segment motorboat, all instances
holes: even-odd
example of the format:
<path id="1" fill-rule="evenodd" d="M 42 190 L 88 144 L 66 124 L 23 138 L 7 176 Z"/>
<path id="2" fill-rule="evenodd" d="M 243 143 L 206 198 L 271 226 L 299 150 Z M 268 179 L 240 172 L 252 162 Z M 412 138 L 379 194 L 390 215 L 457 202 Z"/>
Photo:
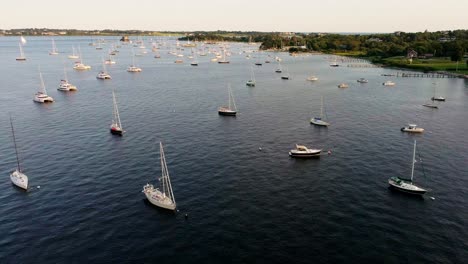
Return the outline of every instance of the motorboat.
<path id="1" fill-rule="evenodd" d="M 345 83 L 342 83 L 338 85 L 338 88 L 348 88 L 349 86 L 349 85 Z"/>
<path id="2" fill-rule="evenodd" d="M 357 80 L 357 82 L 362 83 L 368 83 L 368 80 L 364 78 L 361 78 Z"/>
<path id="3" fill-rule="evenodd" d="M 404 132 L 416 133 L 420 133 L 424 132 L 424 129 L 422 128 L 417 127 L 417 125 L 415 124 L 408 124 L 408 126 L 404 127 L 401 128 L 401 131 Z"/>
<path id="4" fill-rule="evenodd" d="M 292 157 L 300 158 L 304 158 L 319 157 L 322 150 L 320 149 L 310 149 L 305 146 L 296 144 L 296 148 L 291 150 L 290 149 L 289 155 Z"/>
<path id="5" fill-rule="evenodd" d="M 311 81 L 317 81 L 318 79 L 318 77 L 314 76 L 309 76 L 309 78 L 308 76 L 306 80 Z"/>
<path id="6" fill-rule="evenodd" d="M 111 76 L 106 72 L 102 71 L 98 73 L 96 77 L 98 79 L 104 80 L 111 79 Z"/>
<path id="7" fill-rule="evenodd" d="M 395 83 L 391 81 L 387 81 L 383 83 L 382 84 L 382 85 L 387 86 L 394 86 L 395 84 Z"/>

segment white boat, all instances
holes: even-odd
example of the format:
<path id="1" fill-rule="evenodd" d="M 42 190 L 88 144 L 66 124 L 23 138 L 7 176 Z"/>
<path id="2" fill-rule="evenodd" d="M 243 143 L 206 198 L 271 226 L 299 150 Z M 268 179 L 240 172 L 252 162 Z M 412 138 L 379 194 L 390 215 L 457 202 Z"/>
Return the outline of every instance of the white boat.
<path id="1" fill-rule="evenodd" d="M 193 59 L 191 63 L 189 64 L 192 66 L 198 66 L 198 62 L 196 56 L 196 52 L 195 54 L 192 50 L 193 57 L 192 57 Z"/>
<path id="2" fill-rule="evenodd" d="M 424 132 L 424 129 L 422 128 L 417 127 L 417 125 L 415 124 L 408 124 L 408 126 L 404 127 L 401 128 L 401 131 L 404 132 L 416 133 L 420 133 Z"/>
<path id="3" fill-rule="evenodd" d="M 35 93 L 33 100 L 34 101 L 40 103 L 45 103 L 54 102 L 54 100 L 52 97 L 48 96 L 46 90 L 44 82 L 42 76 L 41 72 L 39 72 L 41 84 L 41 90 Z"/>
<path id="4" fill-rule="evenodd" d="M 387 86 L 394 86 L 395 84 L 395 83 L 391 81 L 387 81 L 383 83 L 382 84 L 382 85 Z"/>
<path id="5" fill-rule="evenodd" d="M 318 77 L 312 75 L 312 76 L 307 77 L 306 80 L 311 81 L 317 81 L 318 79 Z"/>
<path id="6" fill-rule="evenodd" d="M 21 41 L 19 43 L 20 56 L 15 58 L 17 59 L 15 60 L 20 61 L 25 61 L 26 59 L 26 58 L 23 51 L 22 45 L 23 45 Z"/>
<path id="7" fill-rule="evenodd" d="M 151 184 L 147 183 L 147 184 L 143 186 L 143 190 L 142 191 L 150 202 L 154 205 L 163 208 L 171 210 L 176 210 L 176 204 L 170 180 L 170 178 L 166 162 L 162 143 L 160 141 L 160 151 L 161 169 L 162 171 L 160 179 L 159 177 L 160 189 L 156 188 Z"/>
<path id="8" fill-rule="evenodd" d="M 17 186 L 25 190 L 29 189 L 28 188 L 28 177 L 23 173 L 22 172 L 18 153 L 16 140 L 13 125 L 11 115 L 10 117 L 10 121 L 11 129 L 13 137 L 13 142 L 14 144 L 16 157 L 17 165 L 16 169 L 10 174 L 10 178 L 12 183 Z"/>
<path id="9" fill-rule="evenodd" d="M 79 54 L 80 60 L 80 61 L 75 62 L 75 64 L 73 68 L 74 69 L 79 71 L 84 70 L 90 70 L 91 68 L 91 66 L 84 64 L 83 61 L 80 47 L 79 46 L 79 50 L 80 56 Z"/>
<path id="10" fill-rule="evenodd" d="M 111 79 L 111 77 L 109 73 L 108 73 L 106 69 L 105 62 L 102 63 L 103 67 L 102 71 L 99 72 L 96 77 L 97 79 L 106 80 Z"/>
<path id="11" fill-rule="evenodd" d="M 256 85 L 255 77 L 254 72 L 252 66 L 251 69 L 251 79 L 246 82 L 246 86 L 253 87 Z"/>
<path id="12" fill-rule="evenodd" d="M 416 148 L 416 141 L 414 141 L 414 146 L 413 151 L 412 162 L 411 177 L 410 179 L 406 179 L 398 177 L 391 177 L 388 181 L 389 185 L 396 190 L 412 194 L 421 195 L 426 194 L 427 190 L 414 184 L 413 182 L 414 174 L 414 166 L 416 162 L 417 162 L 415 158 Z"/>
<path id="13" fill-rule="evenodd" d="M 113 99 L 113 115 L 112 122 L 110 128 L 110 133 L 116 135 L 122 136 L 122 135 L 124 131 L 122 127 L 122 126 L 119 113 L 116 99 L 114 90 L 112 91 Z"/>
<path id="14" fill-rule="evenodd" d="M 281 59 L 277 57 L 277 59 L 276 59 L 278 63 L 278 66 L 276 70 L 274 71 L 277 73 L 282 73 L 282 68 L 280 63 L 281 61 Z"/>
<path id="15" fill-rule="evenodd" d="M 61 80 L 58 88 L 57 89 L 57 90 L 62 91 L 76 91 L 77 89 L 77 87 L 68 82 L 67 73 L 66 74 L 66 69 L 64 66 L 64 79 Z"/>
<path id="16" fill-rule="evenodd" d="M 431 98 L 432 101 L 445 101 L 446 99 L 444 97 L 440 96 L 436 96 L 436 85 L 434 82 L 433 96 Z"/>
<path id="17" fill-rule="evenodd" d="M 338 85 L 338 88 L 348 88 L 349 86 L 349 85 L 345 83 L 342 83 Z"/>
<path id="18" fill-rule="evenodd" d="M 127 72 L 141 72 L 142 70 L 142 69 L 136 66 L 135 63 L 135 55 L 132 50 L 132 65 L 128 66 L 127 68 Z"/>
<path id="19" fill-rule="evenodd" d="M 319 117 L 315 117 L 311 118 L 310 123 L 319 126 L 327 126 L 331 125 L 327 122 L 323 120 L 323 97 L 321 97 L 321 106 L 320 115 Z"/>
<path id="20" fill-rule="evenodd" d="M 222 106 L 218 108 L 218 111 L 219 115 L 230 116 L 236 116 L 237 112 L 237 108 L 235 102 L 231 89 L 230 84 L 228 86 L 228 106 Z"/>
<path id="21" fill-rule="evenodd" d="M 71 59 L 78 59 L 79 57 L 77 53 L 76 55 L 76 51 L 73 45 L 72 47 L 72 55 L 68 55 L 68 58 Z"/>
<path id="22" fill-rule="evenodd" d="M 222 60 L 219 60 L 218 63 L 221 64 L 228 64 L 230 63 L 229 60 L 226 59 L 226 51 L 227 50 L 223 49 L 223 55 Z"/>
<path id="23" fill-rule="evenodd" d="M 296 148 L 291 150 L 290 150 L 289 154 L 291 157 L 302 158 L 306 158 L 319 157 L 322 150 L 320 149 L 310 149 L 305 146 L 296 144 Z"/>
<path id="24" fill-rule="evenodd" d="M 333 63 L 330 64 L 331 67 L 339 67 L 339 63 L 338 65 L 336 58 Z"/>
<path id="25" fill-rule="evenodd" d="M 54 39 L 52 39 L 52 49 L 49 53 L 49 55 L 57 55 L 59 54 L 57 49 L 56 46 Z"/>
<path id="26" fill-rule="evenodd" d="M 368 83 L 368 80 L 364 78 L 361 78 L 357 80 L 357 82 L 362 83 Z"/>

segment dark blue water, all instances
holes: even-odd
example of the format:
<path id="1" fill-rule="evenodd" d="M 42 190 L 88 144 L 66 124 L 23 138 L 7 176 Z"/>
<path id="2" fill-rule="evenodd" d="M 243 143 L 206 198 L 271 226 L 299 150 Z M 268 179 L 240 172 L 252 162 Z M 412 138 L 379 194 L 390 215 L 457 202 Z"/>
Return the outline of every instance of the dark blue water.
<path id="1" fill-rule="evenodd" d="M 396 87 L 385 87 L 380 84 L 392 77 L 379 76 L 394 69 L 330 67 L 326 56 L 291 57 L 283 53 L 251 54 L 266 59 L 268 55 L 281 57 L 292 78 L 288 81 L 281 80 L 274 63 L 254 68 L 257 86 L 248 89 L 244 82 L 250 78 L 250 67 L 257 59 L 248 59 L 239 52 L 250 47 L 230 43 L 233 53 L 227 66 L 210 62 L 213 55 L 198 58 L 199 67 L 175 63 L 176 57 L 167 53 L 169 47 L 161 47 L 161 59 L 155 59 L 150 51 L 135 61 L 144 71 L 136 75 L 125 71 L 132 60 L 132 45 L 123 46 L 115 59 L 118 63 L 108 67 L 113 80 L 101 81 L 95 79 L 110 43 L 100 51 L 87 44 L 92 41 L 89 37 L 55 38 L 60 55 L 48 56 L 52 44 L 47 37 L 29 38 L 25 50 L 27 62 L 16 62 L 18 38 L 0 38 L 1 103 L 0 108 L 0 174 L 4 180 L 0 181 L 0 263 L 376 263 L 465 263 L 468 259 L 468 146 L 468 83 L 460 79 L 432 79 L 394 78 Z M 173 214 L 150 205 L 140 191 L 147 182 L 156 184 L 160 173 L 158 142 L 163 142 L 179 213 Z M 423 198 L 416 198 L 389 190 L 387 180 L 391 176 L 409 177 L 411 170 L 412 143 L 416 139 L 426 175 L 418 163 L 415 172 L 416 182 L 432 190 Z M 13 116 L 22 164 L 30 180 L 30 190 L 25 192 L 13 187 L 8 174 L 16 165 L 8 118 L 9 112 Z M 297 143 L 333 151 L 313 161 L 288 158 L 288 151 Z M 120 138 L 111 135 L 108 130 L 112 116 L 112 88 L 116 90 L 122 122 L 127 134 Z M 218 117 L 217 108 L 227 103 L 227 86 L 230 82 L 240 114 L 234 118 Z M 57 102 L 42 106 L 31 100 L 39 85 L 39 64 L 49 93 Z M 84 62 L 94 67 L 89 71 L 77 72 L 72 69 L 72 61 L 66 57 L 80 43 Z M 309 119 L 320 111 L 321 95 L 331 126 L 327 129 L 310 126 Z M 432 95 L 435 81 L 438 93 L 448 99 L 436 110 L 421 107 Z M 56 90 L 66 65 L 69 80 L 80 90 L 73 93 L 62 93 Z M 421 135 L 404 134 L 398 129 L 408 123 L 415 123 L 427 130 Z M 320 81 L 312 83 L 304 79 L 311 74 L 318 76 Z M 360 84 L 355 81 L 362 77 L 369 79 L 369 84 Z M 336 88 L 340 82 L 349 82 L 350 88 Z"/>

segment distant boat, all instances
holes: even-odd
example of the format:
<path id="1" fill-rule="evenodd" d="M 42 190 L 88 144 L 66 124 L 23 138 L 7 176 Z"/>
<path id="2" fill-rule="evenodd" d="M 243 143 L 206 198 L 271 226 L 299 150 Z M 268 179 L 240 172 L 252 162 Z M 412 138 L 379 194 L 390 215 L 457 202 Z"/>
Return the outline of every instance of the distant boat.
<path id="1" fill-rule="evenodd" d="M 327 126 L 331 125 L 327 122 L 323 120 L 323 97 L 321 97 L 321 105 L 320 116 L 318 117 L 313 117 L 310 121 L 310 123 L 319 126 Z"/>
<path id="2" fill-rule="evenodd" d="M 278 58 L 277 57 L 278 67 L 275 71 L 277 73 L 282 73 L 282 68 L 280 62 L 281 60 Z"/>
<path id="3" fill-rule="evenodd" d="M 296 148 L 291 150 L 290 150 L 289 154 L 291 157 L 302 158 L 306 158 L 319 157 L 321 152 L 321 149 L 310 149 L 305 146 L 296 144 Z"/>
<path id="4" fill-rule="evenodd" d="M 40 91 L 37 91 L 34 96 L 33 101 L 40 103 L 49 103 L 54 102 L 54 99 L 52 97 L 48 96 L 46 90 L 45 86 L 41 72 L 39 72 L 41 84 L 41 88 Z"/>
<path id="5" fill-rule="evenodd" d="M 28 188 L 28 178 L 22 171 L 20 164 L 16 140 L 11 115 L 10 117 L 10 122 L 13 139 L 15 150 L 17 165 L 16 169 L 10 174 L 10 178 L 12 183 L 17 186 L 25 190 L 29 189 Z"/>
<path id="6" fill-rule="evenodd" d="M 288 67 L 286 67 L 286 73 L 281 76 L 281 79 L 285 80 L 289 80 L 290 79 L 289 70 L 288 72 Z"/>
<path id="7" fill-rule="evenodd" d="M 338 88 L 348 88 L 349 86 L 349 85 L 345 83 L 342 83 L 338 85 Z"/>
<path id="8" fill-rule="evenodd" d="M 391 81 L 387 81 L 383 83 L 382 84 L 382 85 L 387 86 L 394 86 L 395 84 L 395 83 Z"/>
<path id="9" fill-rule="evenodd" d="M 131 64 L 128 68 L 127 66 L 127 72 L 141 72 L 142 70 L 142 69 L 136 66 L 135 63 L 135 55 L 132 49 L 132 66 Z"/>
<path id="10" fill-rule="evenodd" d="M 80 60 L 76 62 L 75 63 L 75 64 L 73 68 L 73 69 L 81 71 L 82 70 L 87 70 L 91 69 L 91 66 L 87 65 L 83 63 L 83 55 L 82 57 L 80 46 L 79 48 L 79 52 L 80 56 L 79 54 Z"/>
<path id="11" fill-rule="evenodd" d="M 23 45 L 21 41 L 19 44 L 20 56 L 15 59 L 18 61 L 25 61 L 26 59 L 25 55 L 24 54 L 22 46 Z"/>
<path id="12" fill-rule="evenodd" d="M 106 80 L 111 79 L 111 77 L 109 73 L 107 72 L 106 68 L 105 64 L 106 65 L 104 61 L 103 61 L 102 65 L 103 67 L 102 71 L 101 71 L 97 74 L 96 78 L 102 80 Z"/>
<path id="13" fill-rule="evenodd" d="M 224 48 L 223 50 L 223 55 L 222 60 L 219 60 L 218 63 L 221 64 L 228 64 L 230 63 L 229 60 L 226 59 L 226 52 Z"/>
<path id="14" fill-rule="evenodd" d="M 368 83 L 368 80 L 364 78 L 361 78 L 357 80 L 357 82 L 362 83 Z"/>
<path id="15" fill-rule="evenodd" d="M 52 49 L 49 53 L 49 55 L 57 55 L 59 54 L 57 49 L 56 46 L 54 39 L 52 39 Z"/>
<path id="16" fill-rule="evenodd" d="M 434 101 L 445 101 L 446 99 L 444 97 L 440 96 L 436 96 L 436 86 L 434 82 L 433 97 L 431 97 L 431 100 Z"/>
<path id="17" fill-rule="evenodd" d="M 172 210 L 176 210 L 176 204 L 170 180 L 170 178 L 166 162 L 162 143 L 160 142 L 161 169 L 162 171 L 161 176 L 159 180 L 161 191 L 159 188 L 155 188 L 152 184 L 147 183 L 147 184 L 143 186 L 143 192 L 149 201 L 156 206 L 166 209 Z"/>
<path id="18" fill-rule="evenodd" d="M 79 57 L 77 53 L 76 55 L 76 51 L 73 45 L 72 47 L 72 55 L 68 55 L 68 58 L 71 59 L 78 59 Z"/>
<path id="19" fill-rule="evenodd" d="M 317 81 L 318 79 L 318 77 L 312 75 L 308 77 L 307 76 L 306 80 L 311 81 Z"/>
<path id="20" fill-rule="evenodd" d="M 113 101 L 113 115 L 112 122 L 110 128 L 110 133 L 116 135 L 122 136 L 123 132 L 124 132 L 122 127 L 119 113 L 116 99 L 114 90 L 112 91 Z"/>
<path id="21" fill-rule="evenodd" d="M 237 108 L 235 102 L 234 97 L 233 97 L 230 85 L 228 85 L 228 106 L 222 106 L 218 108 L 218 111 L 219 115 L 230 116 L 236 116 L 237 112 Z"/>
<path id="22" fill-rule="evenodd" d="M 66 69 L 64 66 L 64 79 L 61 80 L 58 88 L 57 89 L 57 90 L 62 91 L 76 91 L 77 89 L 77 87 L 68 82 L 67 73 L 66 74 Z"/>
<path id="23" fill-rule="evenodd" d="M 420 133 L 424 132 L 424 129 L 422 128 L 417 127 L 417 125 L 415 124 L 408 124 L 408 126 L 404 127 L 401 128 L 402 133 L 403 132 L 416 133 Z"/>
<path id="24" fill-rule="evenodd" d="M 339 67 L 339 65 L 336 60 L 336 58 L 334 62 L 329 65 L 332 67 Z"/>
<path id="25" fill-rule="evenodd" d="M 255 77 L 254 72 L 252 66 L 251 69 L 251 76 L 250 81 L 249 79 L 246 83 L 246 86 L 253 87 L 256 85 Z"/>
<path id="26" fill-rule="evenodd" d="M 195 54 L 192 50 L 193 55 L 194 54 L 192 62 L 189 64 L 192 66 L 198 66 L 198 62 L 196 56 L 196 52 Z"/>
<path id="27" fill-rule="evenodd" d="M 415 139 L 414 144 L 412 159 L 411 179 L 406 179 L 398 177 L 391 177 L 388 181 L 389 185 L 396 190 L 412 194 L 421 195 L 426 194 L 427 190 L 414 184 L 413 182 L 414 174 L 414 166 L 416 162 L 417 162 L 415 158 L 416 148 L 416 141 Z"/>

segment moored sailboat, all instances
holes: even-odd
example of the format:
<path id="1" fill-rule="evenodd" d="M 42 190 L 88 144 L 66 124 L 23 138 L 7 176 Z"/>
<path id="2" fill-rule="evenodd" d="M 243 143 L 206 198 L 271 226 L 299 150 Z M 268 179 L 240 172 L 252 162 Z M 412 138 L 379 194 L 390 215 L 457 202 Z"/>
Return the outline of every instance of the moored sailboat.
<path id="1" fill-rule="evenodd" d="M 391 177 L 388 181 L 389 185 L 396 190 L 412 194 L 421 195 L 426 194 L 427 190 L 414 184 L 413 181 L 414 173 L 414 169 L 416 161 L 415 157 L 416 149 L 416 139 L 414 142 L 412 161 L 411 177 L 410 179 L 406 179 L 398 177 Z"/>
<path id="2" fill-rule="evenodd" d="M 232 94 L 230 85 L 228 85 L 228 106 L 222 106 L 218 108 L 218 111 L 219 115 L 230 116 L 236 116 L 237 112 L 237 108 L 235 103 L 234 98 Z"/>
<path id="3" fill-rule="evenodd" d="M 321 106 L 320 115 L 319 117 L 315 117 L 311 118 L 310 123 L 319 126 L 326 126 L 326 127 L 330 125 L 329 123 L 323 120 L 323 97 L 321 97 Z"/>
<path id="4" fill-rule="evenodd" d="M 45 103 L 54 102 L 54 99 L 51 97 L 47 95 L 46 89 L 41 72 L 39 72 L 41 84 L 41 87 L 40 91 L 37 91 L 34 96 L 33 101 L 40 103 Z"/>
<path id="5" fill-rule="evenodd" d="M 122 136 L 122 135 L 124 131 L 122 127 L 122 126 L 119 113 L 116 99 L 114 90 L 112 91 L 113 101 L 113 115 L 112 122 L 110 128 L 110 133 L 116 135 Z"/>
<path id="6" fill-rule="evenodd" d="M 20 162 L 17 147 L 16 139 L 15 135 L 11 115 L 10 117 L 10 122 L 13 139 L 15 150 L 17 165 L 17 167 L 10 175 L 11 182 L 15 185 L 25 190 L 29 189 L 28 188 L 28 177 L 23 173 L 20 164 Z"/>
<path id="7" fill-rule="evenodd" d="M 170 180 L 170 178 L 166 162 L 162 142 L 160 142 L 160 152 L 161 168 L 162 172 L 159 180 L 161 191 L 159 188 L 155 188 L 152 184 L 147 183 L 143 188 L 142 192 L 144 193 L 147 198 L 152 204 L 165 209 L 174 210 L 176 209 L 176 204 Z"/>

